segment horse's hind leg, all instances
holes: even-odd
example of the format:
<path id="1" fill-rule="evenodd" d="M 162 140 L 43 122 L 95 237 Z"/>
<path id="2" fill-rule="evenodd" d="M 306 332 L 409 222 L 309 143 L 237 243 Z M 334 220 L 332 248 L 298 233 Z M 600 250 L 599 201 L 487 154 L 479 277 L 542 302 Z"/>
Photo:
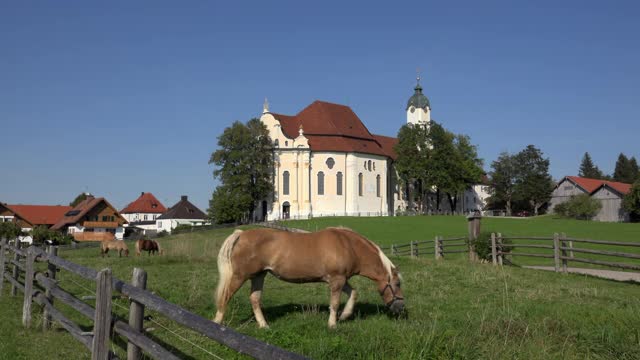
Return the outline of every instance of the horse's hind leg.
<path id="1" fill-rule="evenodd" d="M 340 298 L 341 292 L 343 288 L 346 283 L 346 279 L 342 277 L 337 277 L 339 278 L 334 278 L 329 281 L 329 285 L 331 293 L 330 300 L 330 315 L 328 323 L 329 328 L 335 328 L 337 320 L 337 313 L 340 303 Z"/>
<path id="2" fill-rule="evenodd" d="M 225 296 L 218 300 L 217 307 L 217 311 L 215 317 L 213 321 L 219 324 L 222 322 L 226 308 L 228 303 L 231 298 L 235 293 L 243 284 L 247 279 L 242 277 L 235 275 L 230 279 Z"/>
<path id="3" fill-rule="evenodd" d="M 267 273 L 263 272 L 251 279 L 251 289 L 250 300 L 256 320 L 260 328 L 268 328 L 268 325 L 264 317 L 261 307 L 260 301 L 265 277 Z"/>
<path id="4" fill-rule="evenodd" d="M 345 320 L 351 316 L 353 312 L 354 306 L 357 299 L 357 294 L 356 290 L 352 288 L 348 282 L 343 286 L 342 291 L 349 296 L 349 298 L 344 308 L 342 313 L 339 318 L 339 320 Z"/>

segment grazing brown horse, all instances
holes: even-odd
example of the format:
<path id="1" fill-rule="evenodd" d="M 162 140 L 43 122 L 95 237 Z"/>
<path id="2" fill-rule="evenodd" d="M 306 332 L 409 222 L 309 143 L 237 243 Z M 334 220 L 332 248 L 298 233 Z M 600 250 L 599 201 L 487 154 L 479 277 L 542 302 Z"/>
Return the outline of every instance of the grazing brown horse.
<path id="1" fill-rule="evenodd" d="M 129 257 L 129 252 L 128 247 L 124 241 L 120 240 L 106 240 L 101 242 L 101 254 L 103 258 L 106 253 L 107 257 L 110 249 L 118 251 L 119 257 L 121 257 L 124 251 L 125 256 Z"/>
<path id="2" fill-rule="evenodd" d="M 216 294 L 217 312 L 213 321 L 221 323 L 229 300 L 247 279 L 251 279 L 251 289 L 250 300 L 257 323 L 262 328 L 268 327 L 260 306 L 260 299 L 265 277 L 268 272 L 282 280 L 294 283 L 327 282 L 331 291 L 328 327 L 335 328 L 341 292 L 345 292 L 349 298 L 339 319 L 344 321 L 352 314 L 357 295 L 355 290 L 349 285 L 348 280 L 355 275 L 360 275 L 375 281 L 384 302 L 393 313 L 400 314 L 404 308 L 403 292 L 400 287 L 400 276 L 396 268 L 377 245 L 355 232 L 345 228 L 329 228 L 315 233 L 296 233 L 269 229 L 237 230 L 224 241 L 218 256 L 219 281 Z"/>
<path id="3" fill-rule="evenodd" d="M 140 256 L 141 252 L 141 250 L 148 251 L 148 255 L 153 255 L 154 253 L 158 253 L 161 255 L 165 252 L 160 248 L 160 244 L 156 241 L 152 240 L 141 239 L 136 242 L 136 256 Z"/>

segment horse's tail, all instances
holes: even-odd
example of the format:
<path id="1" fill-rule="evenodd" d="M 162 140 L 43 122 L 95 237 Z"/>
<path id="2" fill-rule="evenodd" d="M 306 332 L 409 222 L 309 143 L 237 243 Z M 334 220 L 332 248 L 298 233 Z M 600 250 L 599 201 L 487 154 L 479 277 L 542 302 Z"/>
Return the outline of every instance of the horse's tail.
<path id="1" fill-rule="evenodd" d="M 141 239 L 136 241 L 135 250 L 136 248 L 136 256 L 140 256 L 141 252 L 141 247 L 142 241 Z"/>
<path id="2" fill-rule="evenodd" d="M 233 273 L 231 258 L 233 248 L 243 230 L 235 230 L 231 235 L 226 238 L 221 247 L 218 255 L 217 262 L 219 277 L 216 293 L 216 302 L 219 309 L 222 303 L 229 295 L 229 286 Z"/>
<path id="3" fill-rule="evenodd" d="M 164 253 L 164 249 L 162 249 L 159 242 L 157 241 L 155 241 L 159 255 L 163 255 Z"/>

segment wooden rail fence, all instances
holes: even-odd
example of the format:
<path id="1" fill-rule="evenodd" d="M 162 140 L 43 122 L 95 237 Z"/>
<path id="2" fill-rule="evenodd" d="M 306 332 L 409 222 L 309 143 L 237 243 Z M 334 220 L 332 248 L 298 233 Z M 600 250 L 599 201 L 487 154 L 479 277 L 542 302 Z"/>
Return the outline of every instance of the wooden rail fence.
<path id="1" fill-rule="evenodd" d="M 146 290 L 146 272 L 138 268 L 134 269 L 131 285 L 114 277 L 109 268 L 98 271 L 74 263 L 57 256 L 57 247 L 49 246 L 46 251 L 32 246 L 23 250 L 17 241 L 15 246 L 10 245 L 3 237 L 0 241 L 0 297 L 3 293 L 4 280 L 11 284 L 11 295 L 15 297 L 20 289 L 24 295 L 22 322 L 25 328 L 32 327 L 33 301 L 43 307 L 43 328 L 48 329 L 54 320 L 70 333 L 73 337 L 90 350 L 92 359 L 116 359 L 116 355 L 110 351 L 111 341 L 110 335 L 116 333 L 127 341 L 127 359 L 138 359 L 142 351 L 156 359 L 179 359 L 176 355 L 145 335 L 143 330 L 144 310 L 150 309 L 158 312 L 177 323 L 212 339 L 240 353 L 259 359 L 305 359 L 302 356 L 262 342 L 215 323 L 167 301 Z M 95 308 L 62 289 L 56 279 L 56 273 L 61 269 L 96 283 Z M 93 330 L 89 332 L 85 331 L 54 306 L 54 299 L 69 306 L 79 313 L 93 321 Z M 112 315 L 112 295 L 115 291 L 131 299 L 128 322 Z M 36 272 L 36 262 L 46 262 L 45 272 Z M 5 267 L 12 267 L 11 273 L 5 271 Z"/>
<path id="2" fill-rule="evenodd" d="M 515 257 L 513 256 L 533 257 L 553 259 L 554 268 L 556 272 L 567 272 L 569 262 L 575 262 L 640 271 L 640 265 L 620 262 L 606 261 L 582 257 L 576 257 L 576 253 L 581 254 L 601 255 L 631 259 L 640 259 L 640 254 L 626 252 L 595 249 L 590 249 L 582 247 L 575 247 L 574 243 L 583 244 L 592 244 L 605 245 L 615 247 L 640 247 L 640 243 L 634 242 L 626 242 L 602 240 L 597 240 L 570 238 L 563 233 L 556 233 L 551 237 L 536 237 L 530 236 L 504 237 L 499 233 L 491 233 L 491 245 L 492 261 L 494 265 L 502 265 L 505 256 Z M 507 251 L 505 249 L 516 249 L 518 248 L 541 249 L 551 250 L 546 253 L 526 253 Z M 521 241 L 525 240 L 529 243 L 513 243 L 513 241 Z M 540 242 L 543 244 L 531 244 L 532 240 L 534 242 Z M 509 239 L 512 243 L 504 243 Z"/>
<path id="3" fill-rule="evenodd" d="M 391 255 L 396 256 L 404 256 L 408 255 L 415 258 L 424 255 L 434 255 L 436 260 L 444 258 L 446 254 L 463 253 L 468 253 L 468 244 L 466 236 L 458 237 L 444 238 L 441 236 L 436 236 L 434 240 L 420 241 L 413 241 L 407 244 L 393 245 L 390 246 Z"/>

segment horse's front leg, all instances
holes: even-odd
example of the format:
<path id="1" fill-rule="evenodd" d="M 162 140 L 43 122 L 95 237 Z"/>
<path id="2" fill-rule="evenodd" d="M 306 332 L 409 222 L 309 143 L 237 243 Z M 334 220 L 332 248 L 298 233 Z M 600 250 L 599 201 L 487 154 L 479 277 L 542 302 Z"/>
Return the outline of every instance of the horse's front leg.
<path id="1" fill-rule="evenodd" d="M 357 299 L 357 294 L 356 290 L 352 288 L 347 281 L 341 290 L 350 297 L 349 298 L 344 308 L 342 313 L 339 318 L 339 320 L 346 320 L 352 315 L 355 303 Z"/>
<path id="2" fill-rule="evenodd" d="M 267 328 L 269 327 L 264 317 L 261 307 L 260 301 L 265 277 L 267 273 L 265 272 L 259 274 L 255 277 L 251 279 L 251 289 L 250 300 L 256 320 L 260 328 Z"/>
<path id="3" fill-rule="evenodd" d="M 330 314 L 328 323 L 328 327 L 332 329 L 336 327 L 337 318 L 337 314 L 340 303 L 340 297 L 342 289 L 346 283 L 346 279 L 343 277 L 332 278 L 329 282 L 330 292 L 331 290 L 330 301 Z"/>

